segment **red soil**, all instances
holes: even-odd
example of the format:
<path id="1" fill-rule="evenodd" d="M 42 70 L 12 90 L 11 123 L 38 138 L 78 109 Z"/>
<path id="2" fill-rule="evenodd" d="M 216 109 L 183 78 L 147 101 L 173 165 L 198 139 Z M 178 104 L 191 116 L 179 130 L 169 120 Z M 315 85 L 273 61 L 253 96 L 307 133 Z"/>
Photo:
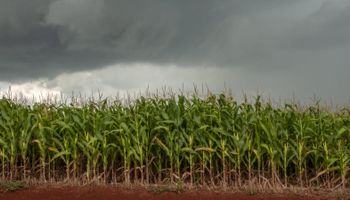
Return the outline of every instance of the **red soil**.
<path id="1" fill-rule="evenodd" d="M 280 200 L 324 200 L 329 198 L 322 196 L 304 196 L 292 194 L 283 194 L 285 195 L 277 194 L 264 194 L 250 195 L 243 193 L 227 193 L 205 192 L 192 191 L 183 193 L 167 192 L 157 194 L 149 192 L 143 189 L 134 189 L 130 190 L 118 188 L 106 187 L 50 187 L 48 188 L 35 188 L 27 189 L 15 192 L 0 193 L 0 200 L 113 200 L 134 200 L 138 199 L 145 200 L 207 200 Z M 350 197 L 342 197 L 345 199 L 350 199 Z"/>

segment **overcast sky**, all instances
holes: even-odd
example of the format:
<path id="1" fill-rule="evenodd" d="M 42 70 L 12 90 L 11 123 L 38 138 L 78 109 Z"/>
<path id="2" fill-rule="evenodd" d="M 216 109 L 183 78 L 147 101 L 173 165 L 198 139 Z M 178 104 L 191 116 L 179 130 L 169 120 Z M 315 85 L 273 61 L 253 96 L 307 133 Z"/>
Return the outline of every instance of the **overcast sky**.
<path id="1" fill-rule="evenodd" d="M 141 0 L 0 0 L 0 93 L 6 91 L 10 84 L 14 92 L 21 92 L 27 95 L 40 94 L 48 92 L 69 94 L 80 92 L 89 94 L 99 90 L 107 96 L 127 91 L 142 91 L 149 87 L 152 91 L 165 85 L 178 89 L 184 87 L 191 88 L 193 84 L 206 85 L 214 92 L 219 92 L 229 87 L 237 97 L 244 91 L 249 94 L 261 93 L 277 98 L 289 99 L 293 96 L 303 101 L 307 101 L 315 95 L 326 101 L 332 101 L 338 104 L 349 103 L 350 93 L 350 0 Z"/>

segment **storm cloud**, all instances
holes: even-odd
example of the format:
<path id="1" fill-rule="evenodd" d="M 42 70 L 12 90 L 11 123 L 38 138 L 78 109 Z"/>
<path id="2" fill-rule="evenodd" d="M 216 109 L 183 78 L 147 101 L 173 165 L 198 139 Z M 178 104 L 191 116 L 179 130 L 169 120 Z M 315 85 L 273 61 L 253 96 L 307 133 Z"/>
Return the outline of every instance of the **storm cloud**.
<path id="1" fill-rule="evenodd" d="M 250 89 L 260 87 L 268 91 L 275 91 L 276 96 L 287 95 L 296 92 L 304 96 L 313 92 L 325 97 L 332 97 L 344 99 L 350 97 L 346 75 L 350 73 L 350 55 L 350 3 L 346 0 L 220 0 L 149 0 L 145 1 L 133 0 L 0 0 L 0 82 L 21 84 L 34 80 L 43 79 L 48 81 L 45 87 L 68 91 L 79 88 L 85 91 L 98 85 L 101 90 L 124 90 L 143 87 L 153 81 L 151 71 L 145 76 L 152 80 L 140 78 L 138 74 L 140 65 L 151 66 L 148 70 L 155 70 L 159 73 L 163 73 L 164 77 L 159 77 L 159 86 L 167 80 L 177 85 L 180 81 L 188 83 L 192 81 L 209 82 L 216 88 L 222 87 L 223 82 L 232 83 L 234 89 Z M 74 75 L 78 77 L 83 76 L 102 81 L 90 86 L 88 80 L 83 86 Z M 173 73 L 177 72 L 188 79 L 175 78 L 167 73 L 175 68 Z M 211 79 L 206 75 L 215 74 L 216 70 L 218 77 Z M 276 85 L 284 86 L 287 91 L 281 91 Z M 122 76 L 123 72 L 129 82 L 124 82 Z M 118 72 L 115 79 L 109 75 Z M 188 72 L 193 76 L 185 76 Z M 333 83 L 326 84 L 325 80 Z"/>
<path id="2" fill-rule="evenodd" d="M 171 63 L 182 65 L 223 65 L 231 67 L 253 59 L 248 54 L 256 54 L 270 44 L 264 44 L 257 50 L 255 49 L 262 37 L 264 41 L 269 39 L 269 33 L 261 33 L 269 21 L 257 21 L 259 13 L 268 9 L 277 9 L 281 6 L 291 5 L 290 1 L 284 1 L 270 0 L 258 3 L 252 0 L 244 1 L 238 1 L 224 0 L 220 1 L 204 0 L 177 1 L 169 0 L 150 0 L 146 1 L 124 0 L 37 0 L 26 2 L 19 0 L 1 0 L 0 40 L 1 62 L 2 77 L 7 79 L 56 75 L 62 72 L 92 69 L 118 62 L 151 62 L 164 64 Z"/>

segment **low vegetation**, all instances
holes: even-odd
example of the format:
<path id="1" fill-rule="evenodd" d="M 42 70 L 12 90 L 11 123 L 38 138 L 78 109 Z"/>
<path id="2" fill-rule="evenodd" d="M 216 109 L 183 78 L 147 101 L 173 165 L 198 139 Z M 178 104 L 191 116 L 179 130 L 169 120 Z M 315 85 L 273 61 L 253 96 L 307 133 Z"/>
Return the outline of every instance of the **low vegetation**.
<path id="1" fill-rule="evenodd" d="M 4 182 L 0 182 L 0 192 L 12 192 L 26 188 L 27 186 L 24 182 L 18 181 L 8 181 Z"/>

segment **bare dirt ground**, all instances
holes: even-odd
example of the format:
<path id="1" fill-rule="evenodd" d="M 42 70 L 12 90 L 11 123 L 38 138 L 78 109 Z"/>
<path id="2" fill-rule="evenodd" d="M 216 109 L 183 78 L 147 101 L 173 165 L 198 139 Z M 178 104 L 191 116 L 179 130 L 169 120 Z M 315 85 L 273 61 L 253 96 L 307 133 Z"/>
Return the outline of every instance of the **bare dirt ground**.
<path id="1" fill-rule="evenodd" d="M 101 187 L 97 186 L 93 187 L 63 187 L 40 187 L 25 189 L 13 192 L 0 193 L 0 200 L 113 200 L 135 200 L 139 199 L 144 200 L 216 200 L 222 200 L 323 200 L 330 199 L 324 195 L 308 195 L 286 194 L 259 194 L 251 195 L 241 192 L 220 192 L 198 191 L 189 191 L 181 193 L 173 192 L 160 192 L 158 193 L 139 188 L 137 189 L 127 189 L 112 187 Z M 350 196 L 338 196 L 331 199 L 350 199 Z"/>

